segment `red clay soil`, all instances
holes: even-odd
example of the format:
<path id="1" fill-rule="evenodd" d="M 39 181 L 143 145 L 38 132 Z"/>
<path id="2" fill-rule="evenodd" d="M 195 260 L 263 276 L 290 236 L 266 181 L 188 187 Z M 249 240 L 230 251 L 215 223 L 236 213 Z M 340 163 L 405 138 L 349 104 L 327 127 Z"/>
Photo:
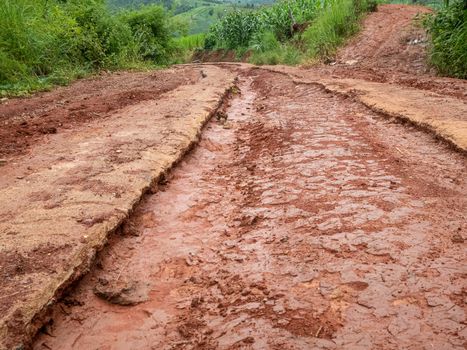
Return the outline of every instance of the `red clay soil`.
<path id="1" fill-rule="evenodd" d="M 440 120 L 452 116 L 451 127 L 465 125 L 466 81 L 436 77 L 426 64 L 426 36 L 411 20 L 416 13 L 428 11 L 417 6 L 383 5 L 366 19 L 362 33 L 337 55 L 336 62 L 307 69 L 290 68 L 274 71 L 241 64 L 195 65 L 148 73 L 124 73 L 78 81 L 70 86 L 22 99 L 12 99 L 0 104 L 0 193 L 6 204 L 0 214 L 0 227 L 27 227 L 27 233 L 3 229 L 1 236 L 14 238 L 1 246 L 0 285 L 9 291 L 0 296 L 0 310 L 8 310 L 13 303 L 29 303 L 30 287 L 58 273 L 69 273 L 70 253 L 88 244 L 97 230 L 111 240 L 98 256 L 92 269 L 63 299 L 52 299 L 42 308 L 52 313 L 35 320 L 46 324 L 31 347 L 38 349 L 460 349 L 467 348 L 466 301 L 467 158 L 426 132 L 397 122 L 364 106 L 355 96 L 324 89 L 317 82 L 326 78 L 337 86 L 347 78 L 379 82 L 378 98 L 398 87 L 406 99 L 429 97 L 444 108 Z M 111 232 L 154 181 L 153 173 L 170 159 L 179 160 L 180 148 L 196 140 L 194 121 L 214 111 L 224 91 L 238 75 L 238 89 L 230 89 L 232 101 L 204 130 L 200 144 L 145 198 L 121 229 Z M 14 337 L 7 339 L 10 348 L 28 348 L 20 314 L 6 326 Z M 91 262 L 96 245 L 82 254 Z M 37 241 L 54 241 L 31 250 Z M 403 94 L 410 88 L 419 89 L 415 95 Z M 54 151 L 54 142 L 66 146 Z"/>
<path id="2" fill-rule="evenodd" d="M 156 194 L 148 196 L 123 230 L 114 236 L 99 258 L 96 267 L 55 310 L 53 320 L 36 341 L 34 349 L 404 349 L 464 349 L 466 344 L 465 308 L 465 252 L 467 164 L 465 157 L 440 144 L 429 135 L 402 125 L 391 123 L 351 100 L 330 94 L 315 86 L 295 83 L 281 74 L 254 69 L 240 76 L 240 92 L 226 111 L 227 120 L 212 121 L 205 131 L 200 145 L 172 174 L 168 182 Z"/>
<path id="3" fill-rule="evenodd" d="M 0 173 L 0 278 L 0 350 L 25 346 L 41 325 L 43 313 L 59 298 L 64 289 L 87 271 L 96 251 L 102 248 L 107 236 L 123 222 L 140 199 L 197 141 L 203 126 L 215 112 L 227 91 L 234 83 L 236 73 L 216 66 L 190 68 L 187 77 L 199 77 L 194 84 L 186 83 L 156 98 L 119 109 L 107 118 L 94 120 L 47 137 L 30 149 L 27 155 L 15 158 L 2 165 Z M 184 74 L 186 68 L 172 70 L 174 74 Z"/>
<path id="4" fill-rule="evenodd" d="M 93 120 L 105 118 L 114 111 L 129 105 L 136 104 L 142 101 L 155 99 L 162 93 L 172 90 L 181 85 L 192 84 L 202 77 L 196 71 L 179 68 L 168 70 L 144 73 L 133 73 L 127 72 L 115 73 L 110 75 L 106 74 L 93 78 L 80 80 L 67 87 L 58 88 L 50 92 L 39 93 L 29 98 L 24 98 L 7 100 L 0 104 L 0 158 L 8 158 L 25 153 L 30 147 L 44 139 L 43 134 L 54 134 L 67 129 L 71 129 Z"/>

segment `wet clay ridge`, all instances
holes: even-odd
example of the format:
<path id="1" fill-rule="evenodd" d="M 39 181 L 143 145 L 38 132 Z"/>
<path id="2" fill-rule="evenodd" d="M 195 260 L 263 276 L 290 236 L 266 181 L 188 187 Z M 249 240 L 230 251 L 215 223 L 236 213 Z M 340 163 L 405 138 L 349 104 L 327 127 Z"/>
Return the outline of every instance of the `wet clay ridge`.
<path id="1" fill-rule="evenodd" d="M 351 349 L 462 349 L 466 347 L 465 233 L 467 226 L 466 81 L 437 77 L 426 63 L 426 36 L 411 20 L 426 9 L 416 6 L 384 5 L 366 18 L 362 32 L 337 54 L 335 61 L 311 67 L 255 67 L 242 63 L 190 64 L 156 72 L 105 75 L 24 99 L 6 100 L 0 106 L 0 222 L 0 349 Z"/>
<path id="2" fill-rule="evenodd" d="M 162 94 L 182 85 L 192 84 L 201 79 L 199 72 L 194 70 L 175 69 L 146 73 L 132 73 L 124 72 L 112 74 L 103 74 L 93 78 L 80 80 L 67 87 L 61 87 L 49 92 L 39 93 L 32 97 L 2 102 L 0 110 L 0 158 L 7 158 L 24 154 L 47 135 L 59 133 L 79 126 L 94 120 L 103 120 L 116 111 L 130 105 L 136 104 L 142 101 L 155 99 Z"/>
<path id="3" fill-rule="evenodd" d="M 33 335 L 41 324 L 41 315 L 56 299 L 67 285 L 86 272 L 96 252 L 105 242 L 107 235 L 120 225 L 150 186 L 168 171 L 198 139 L 202 126 L 216 111 L 234 80 L 234 74 L 217 67 L 204 67 L 192 71 L 200 77 L 191 84 L 184 85 L 162 95 L 157 99 L 135 104 L 119 110 L 108 119 L 91 122 L 76 128 L 71 132 L 61 132 L 38 145 L 27 155 L 16 159 L 3 166 L 0 178 L 0 200 L 2 204 L 0 211 L 1 250 L 0 255 L 2 301 L 0 305 L 1 314 L 0 333 L 3 347 L 12 348 L 20 343 L 23 337 Z"/>

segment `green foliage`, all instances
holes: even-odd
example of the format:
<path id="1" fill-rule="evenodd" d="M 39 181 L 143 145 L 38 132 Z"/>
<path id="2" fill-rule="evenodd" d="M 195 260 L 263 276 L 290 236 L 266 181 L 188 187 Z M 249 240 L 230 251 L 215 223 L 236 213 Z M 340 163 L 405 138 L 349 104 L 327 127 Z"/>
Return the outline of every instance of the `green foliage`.
<path id="1" fill-rule="evenodd" d="M 128 55 L 134 54 L 133 39 L 132 33 L 128 25 L 114 16 L 110 15 L 103 1 L 87 0 L 69 0 L 65 5 L 56 7 L 65 13 L 62 21 L 57 22 L 50 18 L 47 22 L 55 23 L 58 25 L 67 19 L 77 27 L 71 32 L 65 32 L 63 36 L 59 36 L 58 40 L 66 39 L 62 41 L 69 51 L 68 60 L 76 64 L 84 64 L 91 68 L 110 68 L 117 67 L 123 63 L 128 57 Z"/>
<path id="2" fill-rule="evenodd" d="M 438 70 L 442 74 L 467 79 L 467 3 L 464 1 L 455 1 L 450 5 L 433 15 L 428 16 L 424 22 L 431 36 L 431 44 L 430 61 Z"/>
<path id="3" fill-rule="evenodd" d="M 180 37 L 175 39 L 175 44 L 177 48 L 189 50 L 194 50 L 201 49 L 204 47 L 205 41 L 205 35 L 203 34 L 193 34 L 195 35 L 191 35 Z"/>
<path id="4" fill-rule="evenodd" d="M 232 49 L 246 47 L 249 43 L 253 36 L 263 28 L 263 24 L 259 17 L 255 12 L 245 12 L 237 10 L 234 10 L 217 23 L 212 27 L 209 34 L 210 38 L 214 38 L 217 47 L 221 48 Z"/>
<path id="5" fill-rule="evenodd" d="M 328 58 L 334 54 L 339 45 L 343 43 L 345 39 L 356 32 L 359 26 L 359 19 L 362 13 L 376 9 L 376 3 L 372 1 L 360 0 L 334 0 L 329 6 L 322 10 L 316 20 L 303 34 L 303 40 L 307 49 L 307 55 L 313 58 L 317 57 Z"/>
<path id="6" fill-rule="evenodd" d="M 206 33 L 213 24 L 223 17 L 223 16 L 234 8 L 234 5 L 228 4 L 219 4 L 203 2 L 197 2 L 192 4 L 192 8 L 177 14 L 174 19 L 182 20 L 188 23 L 189 27 L 189 34 Z M 245 10 L 245 7 L 238 7 L 238 9 Z"/>
<path id="7" fill-rule="evenodd" d="M 250 10 L 259 5 L 274 2 L 274 0 L 107 0 L 111 8 L 117 11 L 122 8 L 138 8 L 142 5 L 157 4 L 162 6 L 174 16 L 178 20 L 182 20 L 189 24 L 188 33 L 193 34 L 204 33 L 208 31 L 210 26 L 229 12 L 234 9 L 246 10 Z"/>
<path id="8" fill-rule="evenodd" d="M 37 89 L 46 88 L 53 84 L 63 84 L 75 78 L 80 77 L 99 69 L 112 69 L 136 67 L 141 65 L 166 63 L 171 53 L 172 43 L 170 36 L 170 27 L 165 11 L 159 6 L 150 6 L 118 14 L 114 14 L 109 11 L 104 0 L 1 0 L 0 5 L 0 78 L 0 90 L 12 94 L 20 94 Z"/>
<path id="9" fill-rule="evenodd" d="M 184 63 L 189 62 L 194 52 L 203 48 L 205 44 L 205 34 L 195 34 L 193 35 L 189 35 L 175 38 L 174 41 L 175 50 L 174 54 L 172 58 L 172 63 Z"/>
<path id="10" fill-rule="evenodd" d="M 172 49 L 170 39 L 170 30 L 168 20 L 164 10 L 161 6 L 155 5 L 141 7 L 139 10 L 128 10 L 119 15 L 123 23 L 128 24 L 138 44 L 140 57 L 145 60 L 150 60 L 156 62 L 165 62 Z"/>
<path id="11" fill-rule="evenodd" d="M 254 36 L 266 31 L 273 32 L 276 37 L 280 40 L 285 40 L 293 36 L 292 27 L 294 23 L 303 23 L 312 20 L 321 7 L 326 6 L 327 0 L 282 0 L 271 6 L 258 9 L 260 10 L 245 12 L 247 11 L 233 10 L 225 16 L 217 23 L 211 27 L 208 36 L 210 38 L 207 43 L 218 48 L 233 49 L 248 47 Z"/>
<path id="12" fill-rule="evenodd" d="M 250 61 L 257 64 L 274 64 L 278 63 L 295 64 L 310 58 L 325 58 L 331 56 L 343 41 L 358 30 L 360 17 L 366 12 L 375 10 L 377 5 L 376 0 L 282 0 L 272 6 L 262 8 L 252 12 L 233 11 L 212 27 L 206 36 L 205 49 L 228 49 L 243 52 L 247 49 L 251 50 Z"/>

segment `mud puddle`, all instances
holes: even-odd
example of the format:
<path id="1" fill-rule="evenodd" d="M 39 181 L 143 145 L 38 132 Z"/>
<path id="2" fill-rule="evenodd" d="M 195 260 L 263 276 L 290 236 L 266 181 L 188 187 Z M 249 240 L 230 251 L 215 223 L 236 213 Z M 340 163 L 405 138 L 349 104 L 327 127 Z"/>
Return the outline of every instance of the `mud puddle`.
<path id="1" fill-rule="evenodd" d="M 183 161 L 157 193 L 147 197 L 121 233 L 113 237 L 94 269 L 67 298 L 56 306 L 53 320 L 35 342 L 34 349 L 368 349 L 430 348 L 443 349 L 462 349 L 465 344 L 465 217 L 466 161 L 423 133 L 390 123 L 358 105 L 309 85 L 298 85 L 278 74 L 254 70 L 240 78 L 240 91 L 227 110 L 228 120 L 213 120 L 206 128 L 199 146 Z"/>

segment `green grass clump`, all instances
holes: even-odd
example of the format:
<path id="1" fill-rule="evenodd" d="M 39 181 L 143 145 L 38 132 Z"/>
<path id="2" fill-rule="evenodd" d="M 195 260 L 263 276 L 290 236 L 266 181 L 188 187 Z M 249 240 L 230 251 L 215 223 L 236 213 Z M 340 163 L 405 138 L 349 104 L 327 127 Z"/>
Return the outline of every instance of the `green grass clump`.
<path id="1" fill-rule="evenodd" d="M 431 37 L 430 60 L 441 74 L 454 77 L 467 79 L 467 3 L 464 1 L 455 1 L 450 5 L 439 11 L 434 15 L 430 15 L 426 18 L 424 23 Z"/>
<path id="2" fill-rule="evenodd" d="M 194 50 L 201 49 L 204 47 L 205 41 L 205 34 L 192 34 L 194 35 L 189 35 L 176 38 L 175 41 L 176 46 L 182 49 L 193 51 Z"/>
<path id="3" fill-rule="evenodd" d="M 205 42 L 205 34 L 195 34 L 191 35 L 187 35 L 174 38 L 175 51 L 172 59 L 172 63 L 183 63 L 190 62 L 191 58 L 192 58 L 195 51 L 203 49 Z"/>
<path id="4" fill-rule="evenodd" d="M 65 84 L 73 79 L 81 77 L 101 69 L 111 70 L 168 63 L 173 48 L 168 17 L 161 6 L 148 6 L 135 10 L 113 13 L 108 8 L 104 0 L 1 0 L 0 8 L 0 95 L 20 95 L 35 90 L 47 88 L 55 84 Z"/>
<path id="5" fill-rule="evenodd" d="M 299 64 L 303 57 L 303 55 L 301 51 L 291 43 L 282 43 L 278 40 L 273 32 L 267 31 L 268 32 L 261 33 L 253 38 L 250 46 L 252 53 L 249 60 L 252 63 L 260 65 L 273 65 L 282 63 L 292 65 Z"/>
<path id="6" fill-rule="evenodd" d="M 323 10 L 310 27 L 304 32 L 303 37 L 304 45 L 307 51 L 307 56 L 311 58 L 330 58 L 335 52 L 338 47 L 350 36 L 357 32 L 359 27 L 359 20 L 361 15 L 368 11 L 374 11 L 376 7 L 376 3 L 363 0 L 336 0 Z"/>

